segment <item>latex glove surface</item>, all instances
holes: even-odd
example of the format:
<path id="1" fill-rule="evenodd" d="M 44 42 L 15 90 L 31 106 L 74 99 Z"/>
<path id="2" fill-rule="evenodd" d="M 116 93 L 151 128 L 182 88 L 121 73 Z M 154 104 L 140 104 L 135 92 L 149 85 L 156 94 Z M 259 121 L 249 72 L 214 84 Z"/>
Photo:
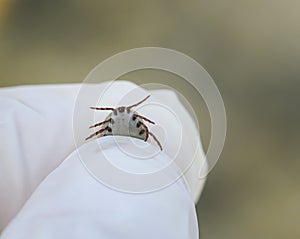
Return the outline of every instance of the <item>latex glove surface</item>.
<path id="1" fill-rule="evenodd" d="M 106 187 L 93 178 L 79 161 L 78 156 L 74 151 L 65 162 L 53 171 L 76 147 L 74 143 L 72 123 L 76 98 L 81 85 L 59 85 L 57 86 L 43 86 L 23 87 L 0 89 L 0 132 L 3 140 L 0 146 L 0 229 L 4 228 L 13 217 L 18 214 L 3 233 L 3 238 L 20 238 L 26 228 L 35 228 L 35 235 L 59 235 L 63 238 L 73 232 L 77 235 L 105 235 L 109 238 L 125 238 L 126 232 L 129 238 L 134 238 L 132 234 L 134 230 L 129 225 L 138 223 L 137 236 L 142 233 L 149 234 L 151 228 L 165 237 L 174 233 L 183 236 L 177 238 L 195 238 L 190 237 L 195 228 L 195 211 L 191 196 L 181 180 L 162 190 L 137 196 L 133 194 L 125 194 Z M 123 95 L 137 87 L 133 84 L 126 82 L 118 82 L 109 93 L 111 101 L 105 104 L 113 107 Z M 83 127 L 78 129 L 77 136 L 83 139 L 91 132 L 87 129 L 90 123 L 84 109 L 79 120 Z M 165 95 L 169 94 L 169 101 L 177 105 L 179 100 L 167 91 L 151 91 L 152 96 L 163 99 Z M 170 160 L 172 153 L 172 142 L 165 144 L 164 155 L 165 160 Z M 172 128 L 172 120 L 160 116 L 160 120 L 152 111 L 152 119 L 158 121 L 162 124 L 165 119 Z M 177 112 L 185 116 L 187 120 L 191 120 L 187 114 L 179 106 Z M 191 157 L 188 152 L 191 146 L 189 141 L 186 154 L 187 158 Z M 190 136 L 192 142 L 199 140 L 196 135 Z M 202 187 L 204 181 L 195 183 Z M 77 146 L 82 145 L 84 141 L 77 142 Z M 39 183 L 51 172 L 52 172 L 41 184 Z M 170 220 L 178 216 L 179 220 Z M 103 89 L 106 84 L 99 84 Z M 141 220 L 143 214 L 146 221 Z M 145 229 L 148 224 L 149 230 Z M 22 208 L 28 198 L 26 205 Z M 116 234 L 111 234 L 114 230 Z"/>

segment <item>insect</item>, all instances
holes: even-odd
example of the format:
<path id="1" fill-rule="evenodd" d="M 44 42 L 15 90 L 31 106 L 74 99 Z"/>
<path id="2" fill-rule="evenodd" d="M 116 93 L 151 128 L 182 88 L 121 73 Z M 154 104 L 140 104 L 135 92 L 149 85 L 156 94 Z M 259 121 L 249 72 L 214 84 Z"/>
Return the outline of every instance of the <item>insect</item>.
<path id="1" fill-rule="evenodd" d="M 90 139 L 96 136 L 99 137 L 111 135 L 118 135 L 129 136 L 141 139 L 147 142 L 149 135 L 152 136 L 162 151 L 161 144 L 154 134 L 150 132 L 148 128 L 145 123 L 146 121 L 152 124 L 156 123 L 132 110 L 135 107 L 141 104 L 147 100 L 150 96 L 149 94 L 147 97 L 137 103 L 130 106 L 121 106 L 117 108 L 106 107 L 102 108 L 94 107 L 90 107 L 91 109 L 96 110 L 108 110 L 112 111 L 105 119 L 105 120 L 89 127 L 90 128 L 101 126 L 100 129 L 85 139 L 86 140 Z"/>

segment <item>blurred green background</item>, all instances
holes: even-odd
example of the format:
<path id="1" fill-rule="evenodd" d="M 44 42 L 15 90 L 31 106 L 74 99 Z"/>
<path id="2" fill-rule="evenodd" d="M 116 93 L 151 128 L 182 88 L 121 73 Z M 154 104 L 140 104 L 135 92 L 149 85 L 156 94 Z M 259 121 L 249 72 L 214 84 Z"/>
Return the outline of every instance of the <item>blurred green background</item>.
<path id="1" fill-rule="evenodd" d="M 54 0 L 26 0 L 18 1 L 0 0 L 0 86 L 47 83 L 65 83 L 82 82 L 90 70 L 104 59 L 119 52 L 133 48 L 147 46 L 156 46 L 170 48 L 184 53 L 195 59 L 208 71 L 215 81 L 224 99 L 228 120 L 228 133 L 224 150 L 217 165 L 210 174 L 202 196 L 197 206 L 201 239 L 238 238 L 300 238 L 300 152 L 299 148 L 300 136 L 300 73 L 299 69 L 300 57 L 300 1 L 292 0 L 283 1 L 273 0 L 222 0 L 187 1 L 169 0 L 138 1 Z M 201 102 L 192 93 L 188 96 L 194 105 L 198 105 L 201 133 L 206 149 L 210 136 L 209 114 Z M 143 74 L 147 77 L 159 81 L 160 73 L 150 71 Z M 132 74 L 130 79 L 139 83 L 143 81 L 138 74 Z"/>

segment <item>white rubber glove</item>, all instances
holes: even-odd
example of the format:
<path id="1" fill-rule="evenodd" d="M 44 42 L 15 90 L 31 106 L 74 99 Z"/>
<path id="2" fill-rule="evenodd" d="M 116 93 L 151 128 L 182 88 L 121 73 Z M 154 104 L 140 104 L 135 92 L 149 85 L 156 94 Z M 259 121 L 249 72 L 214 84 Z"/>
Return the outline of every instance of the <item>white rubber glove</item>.
<path id="1" fill-rule="evenodd" d="M 72 125 L 73 113 L 77 94 L 81 85 L 56 85 L 54 86 L 38 86 L 5 88 L 0 90 L 0 132 L 3 139 L 0 150 L 0 230 L 14 217 L 41 181 L 62 162 L 69 153 L 75 150 Z M 42 203 L 45 199 L 38 193 L 41 192 L 56 195 L 60 200 L 54 202 L 69 202 L 73 191 L 76 187 L 76 181 L 72 181 L 77 171 L 64 173 L 66 180 L 70 183 L 64 188 L 66 200 L 57 196 L 58 192 L 46 186 L 50 182 L 60 185 L 62 180 L 59 176 L 55 177 L 51 174 L 39 187 L 36 193 L 34 193 L 26 205 L 7 229 L 4 236 L 23 227 L 32 221 L 34 225 L 34 220 L 20 220 L 31 215 L 42 215 L 43 211 L 47 210 L 47 205 Z M 173 106 L 173 110 L 185 120 L 185 129 L 184 134 L 188 134 L 188 139 L 183 144 L 183 160 L 192 158 L 195 152 L 194 147 L 200 140 L 192 120 L 172 92 L 165 91 L 151 91 L 151 97 Z M 199 154 L 192 166 L 185 174 L 195 201 L 200 194 L 204 181 L 197 180 L 197 171 L 204 160 L 204 155 L 201 149 Z M 126 93 L 138 87 L 130 82 L 117 82 L 107 92 L 108 97 L 107 106 L 115 106 Z M 151 119 L 162 125 L 168 124 L 167 134 L 173 134 L 169 131 L 174 125 L 174 121 L 156 112 L 150 112 Z M 77 133 L 83 140 L 90 132 L 87 127 L 92 123 L 88 120 L 86 108 L 82 112 L 80 119 L 82 126 Z M 171 159 L 176 146 L 175 141 L 168 137 L 169 141 L 165 143 L 164 151 Z M 194 208 L 188 200 L 185 205 L 174 203 L 173 211 L 190 208 L 186 212 L 194 216 Z M 80 210 L 80 204 L 74 202 L 74 206 L 71 210 L 76 216 L 76 210 Z M 85 175 L 77 180 L 95 180 Z M 68 162 L 78 165 L 78 159 L 69 159 Z M 174 197 L 163 193 L 162 197 L 169 200 Z M 108 85 L 104 83 L 96 86 L 103 89 Z M 58 219 L 63 206 L 56 211 Z M 182 196 L 186 197 L 190 193 L 186 190 Z M 124 195 L 122 193 L 118 193 L 121 201 Z M 193 221 L 188 223 L 181 226 L 193 225 Z M 164 218 L 160 213 L 155 216 Z M 45 205 L 40 208 L 34 205 Z M 45 226 L 48 219 L 45 215 Z M 82 142 L 77 142 L 78 146 L 84 143 Z M 177 183 L 170 187 L 178 187 Z M 33 204 L 32 197 L 37 200 Z M 186 227 L 183 231 L 190 231 Z M 53 175 L 58 174 L 54 170 Z M 113 205 L 109 209 L 113 211 Z M 165 228 L 167 232 L 171 228 Z M 166 217 L 171 216 L 165 213 Z M 154 193 L 147 196 L 152 195 L 158 194 Z"/>
<path id="2" fill-rule="evenodd" d="M 80 161 L 78 153 L 75 151 L 55 170 L 42 182 L 15 218 L 4 231 L 0 239 L 43 238 L 55 238 L 59 239 L 70 238 L 111 238 L 136 239 L 141 238 L 150 239 L 154 238 L 161 239 L 169 238 L 176 239 L 198 239 L 198 228 L 194 203 L 181 179 L 163 189 L 148 193 L 135 194 L 117 191 L 106 186 L 95 179 L 86 169 Z M 114 165 L 122 167 L 126 166 L 126 170 L 139 170 L 154 171 L 172 160 L 162 152 L 150 159 L 140 161 L 123 152 L 132 146 L 132 142 L 122 137 L 122 150 L 117 142 L 111 137 L 103 137 L 98 139 L 99 144 L 105 145 L 100 153 L 93 141 L 81 146 L 80 150 L 87 153 L 90 159 L 94 158 L 95 163 L 104 160 L 104 155 L 113 161 Z M 141 144 L 140 139 L 132 139 L 134 143 Z M 157 152 L 156 146 L 150 146 L 152 151 Z"/>

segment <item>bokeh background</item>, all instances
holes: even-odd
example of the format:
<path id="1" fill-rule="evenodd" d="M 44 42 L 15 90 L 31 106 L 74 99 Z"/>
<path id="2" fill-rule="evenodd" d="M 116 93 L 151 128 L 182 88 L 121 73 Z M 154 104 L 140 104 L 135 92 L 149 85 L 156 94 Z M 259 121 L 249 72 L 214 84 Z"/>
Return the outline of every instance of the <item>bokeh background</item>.
<path id="1" fill-rule="evenodd" d="M 213 77 L 224 99 L 228 120 L 228 132 L 225 147 L 218 164 L 209 175 L 206 186 L 197 207 L 201 238 L 206 239 L 230 238 L 252 238 L 300 238 L 300 123 L 300 64 L 300 2 L 295 0 L 280 1 L 276 0 L 200 0 L 196 1 L 160 0 L 145 1 L 129 0 L 125 1 L 75 0 L 24 0 L 20 1 L 0 0 L 0 87 L 29 84 L 70 83 L 82 82 L 90 70 L 104 59 L 119 52 L 137 47 L 152 46 L 166 47 L 185 53 L 199 62 Z M 182 82 L 172 80 L 172 76 L 160 72 L 146 71 L 140 74 L 136 73 L 127 76 L 128 79 L 140 84 L 152 79 L 156 82 L 167 79 L 172 86 L 189 91 L 188 98 L 197 109 L 204 148 L 208 145 L 210 134 L 209 116 L 204 104 L 188 86 L 182 87 Z"/>

